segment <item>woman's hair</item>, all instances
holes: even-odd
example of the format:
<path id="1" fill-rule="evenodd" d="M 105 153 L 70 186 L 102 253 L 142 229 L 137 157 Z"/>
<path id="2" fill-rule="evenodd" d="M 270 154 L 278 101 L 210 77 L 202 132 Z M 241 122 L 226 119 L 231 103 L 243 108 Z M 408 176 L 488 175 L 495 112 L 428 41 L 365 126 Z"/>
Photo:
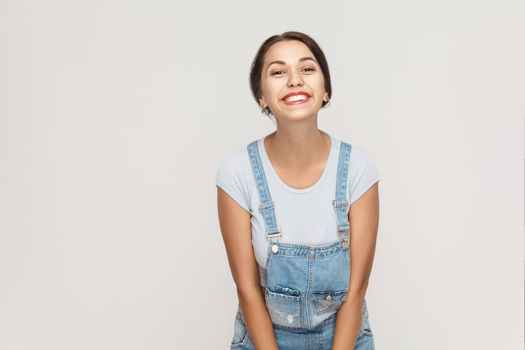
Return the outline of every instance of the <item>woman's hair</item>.
<path id="1" fill-rule="evenodd" d="M 251 65 L 250 78 L 250 87 L 257 104 L 259 104 L 259 100 L 262 94 L 261 83 L 261 77 L 264 57 L 266 53 L 273 44 L 283 41 L 296 40 L 300 41 L 306 45 L 310 50 L 319 64 L 324 77 L 324 84 L 330 100 L 332 93 L 331 82 L 328 65 L 324 53 L 314 39 L 303 33 L 295 31 L 288 31 L 278 35 L 273 35 L 264 41 L 259 48 Z M 325 107 L 326 103 L 324 100 L 321 107 Z"/>

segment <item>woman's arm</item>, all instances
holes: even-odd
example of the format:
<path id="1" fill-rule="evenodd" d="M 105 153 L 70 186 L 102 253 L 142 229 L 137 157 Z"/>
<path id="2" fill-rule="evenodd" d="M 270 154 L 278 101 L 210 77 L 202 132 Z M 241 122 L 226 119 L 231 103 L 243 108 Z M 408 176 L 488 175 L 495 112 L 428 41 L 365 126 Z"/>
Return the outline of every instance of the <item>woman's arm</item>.
<path id="1" fill-rule="evenodd" d="M 363 304 L 374 257 L 379 219 L 379 205 L 378 184 L 377 182 L 356 201 L 353 203 L 349 212 L 349 218 L 351 230 L 350 237 L 351 274 L 350 283 L 347 300 L 343 303 L 337 313 L 336 326 L 333 342 L 333 350 L 353 350 L 360 330 L 362 314 L 362 304 Z"/>
<path id="2" fill-rule="evenodd" d="M 269 350 L 278 350 L 272 324 L 261 289 L 259 272 L 252 245 L 251 236 L 251 226 L 250 213 L 240 206 L 225 192 L 217 185 L 217 201 L 220 227 L 225 245 L 231 272 L 236 285 L 239 302 L 241 306 L 249 335 L 256 349 Z"/>

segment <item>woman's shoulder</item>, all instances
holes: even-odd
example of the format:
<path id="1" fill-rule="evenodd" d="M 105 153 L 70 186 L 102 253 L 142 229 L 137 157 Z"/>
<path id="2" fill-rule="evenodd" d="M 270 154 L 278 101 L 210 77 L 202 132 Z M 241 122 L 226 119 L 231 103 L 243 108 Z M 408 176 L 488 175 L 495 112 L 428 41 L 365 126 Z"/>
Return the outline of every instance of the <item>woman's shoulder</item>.
<path id="1" fill-rule="evenodd" d="M 224 156 L 220 162 L 216 173 L 215 184 L 220 187 L 234 199 L 239 204 L 248 211 L 250 211 L 250 207 L 252 188 L 252 181 L 250 178 L 250 167 L 249 156 L 246 147 L 242 147 L 229 152 Z"/>
<path id="2" fill-rule="evenodd" d="M 216 178 L 224 180 L 231 179 L 235 179 L 238 181 L 242 180 L 248 182 L 251 169 L 250 160 L 247 148 L 247 145 L 245 145 L 230 151 L 223 156 L 218 165 Z"/>
<path id="3" fill-rule="evenodd" d="M 350 155 L 350 167 L 352 162 L 357 163 L 365 163 L 370 162 L 375 163 L 375 157 L 373 153 L 365 147 L 345 139 L 340 139 L 336 137 L 332 136 L 335 141 L 335 146 L 338 153 L 343 142 L 351 146 Z"/>
<path id="4" fill-rule="evenodd" d="M 219 164 L 219 167 L 223 166 L 226 167 L 233 167 L 238 169 L 241 168 L 247 164 L 249 164 L 249 157 L 247 149 L 247 145 L 236 148 L 226 153 L 222 158 Z"/>
<path id="5" fill-rule="evenodd" d="M 375 183 L 380 180 L 379 170 L 373 153 L 365 147 L 344 140 L 342 141 L 351 145 L 349 166 L 348 173 L 348 179 L 350 204 L 354 203 L 359 198 Z"/>

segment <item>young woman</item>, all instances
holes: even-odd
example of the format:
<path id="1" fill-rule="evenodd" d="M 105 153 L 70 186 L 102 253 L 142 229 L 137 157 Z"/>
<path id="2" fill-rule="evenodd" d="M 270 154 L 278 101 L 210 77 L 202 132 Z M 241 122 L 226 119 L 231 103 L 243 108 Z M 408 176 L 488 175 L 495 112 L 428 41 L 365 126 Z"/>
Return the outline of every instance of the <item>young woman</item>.
<path id="1" fill-rule="evenodd" d="M 268 38 L 260 47 L 253 62 L 250 78 L 252 92 L 263 113 L 274 118 L 277 130 L 228 155 L 219 166 L 216 179 L 220 227 L 239 301 L 230 349 L 310 349 L 314 350 L 333 349 L 375 349 L 365 297 L 374 256 L 379 216 L 378 173 L 374 159 L 363 149 L 340 140 L 318 128 L 317 118 L 320 108 L 328 106 L 332 93 L 328 65 L 321 49 L 311 37 L 299 32 L 288 32 Z"/>

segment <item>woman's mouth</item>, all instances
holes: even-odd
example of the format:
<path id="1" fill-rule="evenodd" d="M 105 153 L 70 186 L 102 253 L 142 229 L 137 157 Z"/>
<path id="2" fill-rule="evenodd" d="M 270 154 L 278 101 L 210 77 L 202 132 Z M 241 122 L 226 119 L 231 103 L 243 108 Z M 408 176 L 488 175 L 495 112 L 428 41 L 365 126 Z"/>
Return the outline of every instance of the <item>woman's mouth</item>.
<path id="1" fill-rule="evenodd" d="M 287 105 L 294 105 L 303 104 L 309 102 L 312 98 L 311 96 L 303 95 L 295 95 L 283 100 L 283 102 Z"/>

